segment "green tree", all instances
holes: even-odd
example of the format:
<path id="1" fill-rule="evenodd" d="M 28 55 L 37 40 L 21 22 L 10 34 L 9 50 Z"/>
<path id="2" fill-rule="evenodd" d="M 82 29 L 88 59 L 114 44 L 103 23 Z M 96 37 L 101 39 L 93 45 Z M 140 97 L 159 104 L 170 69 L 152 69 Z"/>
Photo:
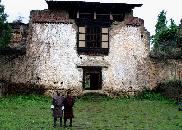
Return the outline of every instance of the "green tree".
<path id="1" fill-rule="evenodd" d="M 180 42 L 180 37 L 179 28 L 175 23 L 173 19 L 170 19 L 170 23 L 169 26 L 167 26 L 166 13 L 163 9 L 158 16 L 158 19 L 155 27 L 156 27 L 155 31 L 155 35 L 152 36 L 153 49 L 152 51 L 154 55 L 163 56 L 163 57 L 173 55 L 175 54 L 177 44 L 181 43 Z"/>
<path id="2" fill-rule="evenodd" d="M 6 22 L 7 15 L 8 14 L 4 13 L 4 7 L 1 3 L 1 0 L 0 2 L 0 48 L 4 48 L 7 47 L 10 42 L 11 36 L 11 30 L 12 30 L 7 21 Z"/>
<path id="3" fill-rule="evenodd" d="M 156 25 L 154 26 L 156 27 L 155 32 L 157 33 L 167 28 L 167 22 L 166 17 L 166 13 L 163 9 L 158 16 L 158 20 Z"/>
<path id="4" fill-rule="evenodd" d="M 156 30 L 155 28 L 155 35 L 151 38 L 153 38 L 152 41 L 152 42 L 154 45 L 154 49 L 155 51 L 159 51 L 160 47 L 160 43 L 163 42 L 163 38 L 160 36 L 163 36 L 163 32 L 164 34 L 168 28 L 167 29 L 167 24 L 166 13 L 163 9 L 158 16 L 157 22 L 155 26 Z"/>

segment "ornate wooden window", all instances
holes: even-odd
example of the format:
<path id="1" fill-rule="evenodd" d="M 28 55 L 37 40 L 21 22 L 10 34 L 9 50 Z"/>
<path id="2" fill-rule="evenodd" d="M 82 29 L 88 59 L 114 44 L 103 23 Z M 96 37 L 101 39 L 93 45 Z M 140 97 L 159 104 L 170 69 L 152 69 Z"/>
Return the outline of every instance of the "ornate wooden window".
<path id="1" fill-rule="evenodd" d="M 109 50 L 109 29 L 106 27 L 104 27 L 96 25 L 87 25 L 83 26 L 79 26 L 78 29 L 78 53 L 81 54 L 98 55 L 107 55 Z"/>
<path id="2" fill-rule="evenodd" d="M 108 55 L 109 51 L 109 28 L 112 23 L 111 16 L 113 15 L 106 13 L 106 14 L 101 12 L 97 13 L 96 11 L 90 11 L 85 12 L 81 11 L 78 11 L 77 14 L 77 19 L 75 19 L 76 23 L 78 27 L 78 39 L 77 46 L 78 54 L 95 55 Z"/>

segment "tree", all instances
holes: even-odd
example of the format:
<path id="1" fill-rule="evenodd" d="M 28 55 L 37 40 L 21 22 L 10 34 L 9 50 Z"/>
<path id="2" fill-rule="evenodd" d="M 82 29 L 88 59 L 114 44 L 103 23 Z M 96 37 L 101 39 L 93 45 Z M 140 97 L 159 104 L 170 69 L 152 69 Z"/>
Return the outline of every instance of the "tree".
<path id="1" fill-rule="evenodd" d="M 23 21 L 24 17 L 20 16 L 19 16 L 12 22 L 15 23 L 23 23 Z"/>
<path id="2" fill-rule="evenodd" d="M 156 25 L 154 26 L 156 27 L 155 32 L 157 33 L 167 28 L 167 22 L 166 17 L 166 13 L 163 9 L 160 14 L 158 16 L 158 20 Z"/>
<path id="3" fill-rule="evenodd" d="M 10 42 L 11 36 L 11 30 L 12 30 L 10 26 L 9 25 L 6 20 L 7 16 L 6 12 L 5 14 L 4 11 L 4 7 L 1 3 L 1 0 L 0 2 L 0 48 L 4 48 L 7 47 Z"/>
<path id="4" fill-rule="evenodd" d="M 167 56 L 174 55 L 176 50 L 177 44 L 181 44 L 179 39 L 180 39 L 179 27 L 176 25 L 173 19 L 170 19 L 170 24 L 171 25 L 167 26 L 166 13 L 163 9 L 158 16 L 158 19 L 155 27 L 156 27 L 155 31 L 155 35 L 152 36 L 153 50 L 151 51 L 155 54 L 153 55 L 162 55 L 163 57 Z"/>

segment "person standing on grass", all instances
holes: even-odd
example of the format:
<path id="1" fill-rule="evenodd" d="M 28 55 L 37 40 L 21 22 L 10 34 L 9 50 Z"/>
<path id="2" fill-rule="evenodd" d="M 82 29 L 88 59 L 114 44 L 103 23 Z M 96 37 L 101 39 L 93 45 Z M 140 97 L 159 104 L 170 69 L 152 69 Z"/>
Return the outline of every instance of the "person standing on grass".
<path id="1" fill-rule="evenodd" d="M 179 96 L 178 103 L 178 110 L 181 111 L 182 111 L 182 92 Z"/>
<path id="2" fill-rule="evenodd" d="M 74 118 L 73 111 L 73 107 L 75 100 L 73 96 L 71 96 L 71 92 L 69 91 L 68 91 L 66 96 L 64 100 L 64 125 L 66 128 L 66 123 L 68 118 L 70 121 L 70 125 L 68 126 L 72 127 L 72 118 Z"/>
<path id="3" fill-rule="evenodd" d="M 53 127 L 56 127 L 57 123 L 56 125 L 57 119 L 58 117 L 60 120 L 60 127 L 62 127 L 62 123 L 63 109 L 64 106 L 63 105 L 64 97 L 60 95 L 60 94 L 57 90 L 56 93 L 53 95 L 51 108 L 53 112 L 53 115 L 52 113 L 54 120 Z"/>

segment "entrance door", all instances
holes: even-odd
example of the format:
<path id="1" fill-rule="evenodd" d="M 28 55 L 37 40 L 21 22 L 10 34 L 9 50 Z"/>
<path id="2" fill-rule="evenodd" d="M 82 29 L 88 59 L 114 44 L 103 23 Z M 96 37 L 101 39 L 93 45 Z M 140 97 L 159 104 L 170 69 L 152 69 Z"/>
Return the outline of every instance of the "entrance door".
<path id="1" fill-rule="evenodd" d="M 83 71 L 84 75 L 83 73 L 84 78 L 83 76 L 84 83 L 83 84 L 83 88 L 87 90 L 97 90 L 101 89 L 102 85 L 101 69 L 99 66 L 99 68 L 93 67 L 86 67 L 88 68 L 84 68 Z"/>

